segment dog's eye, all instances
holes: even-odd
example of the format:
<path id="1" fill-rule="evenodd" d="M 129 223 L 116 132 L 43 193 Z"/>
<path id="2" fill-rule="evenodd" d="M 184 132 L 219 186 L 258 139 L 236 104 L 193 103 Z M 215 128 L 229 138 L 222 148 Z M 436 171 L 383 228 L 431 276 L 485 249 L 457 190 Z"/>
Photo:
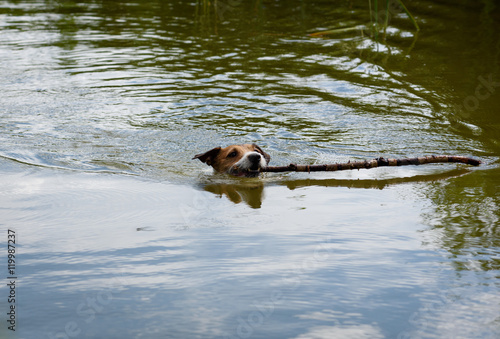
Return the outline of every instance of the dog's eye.
<path id="1" fill-rule="evenodd" d="M 229 153 L 227 157 L 229 158 L 236 157 L 237 156 L 237 152 L 236 151 L 232 151 L 234 152 Z"/>

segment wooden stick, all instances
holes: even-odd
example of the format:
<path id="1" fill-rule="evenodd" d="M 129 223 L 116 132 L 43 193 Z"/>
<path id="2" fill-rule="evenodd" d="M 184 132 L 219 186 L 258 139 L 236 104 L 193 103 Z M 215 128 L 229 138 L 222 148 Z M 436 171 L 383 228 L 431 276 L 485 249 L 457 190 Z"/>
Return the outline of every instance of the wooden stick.
<path id="1" fill-rule="evenodd" d="M 316 165 L 301 165 L 291 164 L 287 166 L 271 166 L 261 169 L 261 172 L 285 172 L 289 171 L 302 172 L 331 171 L 335 171 L 359 169 L 368 169 L 378 167 L 391 166 L 395 166 L 418 165 L 432 163 L 444 163 L 449 162 L 458 163 L 462 163 L 474 166 L 480 165 L 482 161 L 471 158 L 462 156 L 451 156 L 441 155 L 439 156 L 430 156 L 399 159 L 387 159 L 382 157 L 368 161 L 360 161 L 334 164 Z"/>

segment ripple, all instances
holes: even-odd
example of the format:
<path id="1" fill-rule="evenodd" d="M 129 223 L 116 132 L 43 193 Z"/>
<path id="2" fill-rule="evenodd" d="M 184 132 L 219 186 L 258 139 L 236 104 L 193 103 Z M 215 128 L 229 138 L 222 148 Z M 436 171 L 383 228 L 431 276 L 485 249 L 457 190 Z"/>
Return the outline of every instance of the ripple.
<path id="1" fill-rule="evenodd" d="M 179 198 L 184 195 L 189 203 L 189 192 L 181 190 L 175 194 L 176 186 L 167 185 L 121 177 L 91 174 L 62 174 L 55 176 L 48 176 L 42 173 L 34 174 L 27 171 L 10 177 L 10 182 L 2 183 L 4 188 L 1 194 L 3 198 L 12 197 L 8 202 L 4 202 L 2 209 L 6 212 L 10 210 L 23 211 L 22 216 L 17 217 L 9 212 L 5 217 L 15 224 L 21 223 L 26 224 L 36 223 L 50 229 L 61 227 L 68 227 L 72 229 L 85 228 L 98 228 L 103 225 L 117 222 L 116 216 L 120 215 L 123 225 L 132 226 L 136 228 L 146 227 L 159 222 L 167 216 L 171 223 L 181 223 L 183 219 L 179 209 Z M 85 236 L 96 236 L 101 232 L 94 233 L 90 232 Z M 151 212 L 163 211 L 155 217 Z M 88 217 L 90 212 L 92 216 L 92 226 Z M 148 220 L 149 225 L 143 224 L 142 220 Z M 178 197 L 173 198 L 172 193 Z"/>

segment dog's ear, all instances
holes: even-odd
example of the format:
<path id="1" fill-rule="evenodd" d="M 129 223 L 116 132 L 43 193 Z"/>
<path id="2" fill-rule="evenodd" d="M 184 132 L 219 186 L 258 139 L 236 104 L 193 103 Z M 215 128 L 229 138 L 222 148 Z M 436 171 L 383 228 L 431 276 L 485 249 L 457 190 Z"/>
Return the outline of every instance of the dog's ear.
<path id="1" fill-rule="evenodd" d="M 268 165 L 271 159 L 270 155 L 263 151 L 258 145 L 254 144 L 252 144 L 257 152 L 261 153 L 264 157 L 267 163 Z"/>
<path id="2" fill-rule="evenodd" d="M 213 159 L 217 156 L 221 149 L 221 147 L 217 147 L 204 153 L 195 155 L 193 158 L 194 159 L 198 159 L 203 162 L 207 164 L 207 165 L 211 165 L 213 161 Z"/>

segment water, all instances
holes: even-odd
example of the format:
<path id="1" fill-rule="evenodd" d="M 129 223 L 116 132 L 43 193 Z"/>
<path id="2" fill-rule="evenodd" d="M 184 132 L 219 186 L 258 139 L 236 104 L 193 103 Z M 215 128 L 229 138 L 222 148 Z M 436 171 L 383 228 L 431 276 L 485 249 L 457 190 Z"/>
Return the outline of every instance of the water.
<path id="1" fill-rule="evenodd" d="M 499 21 L 494 2 L 407 2 L 422 30 L 418 33 L 399 7 L 391 7 L 387 34 L 372 35 L 368 3 L 306 1 L 218 1 L 216 7 L 198 1 L 0 1 L 0 131 L 0 229 L 5 245 L 0 311 L 5 314 L 16 305 L 16 332 L 8 329 L 7 315 L 2 317 L 1 337 L 12 338 L 493 338 L 499 337 L 499 180 Z M 485 161 L 479 169 L 458 165 L 386 168 L 338 173 L 268 174 L 259 179 L 237 179 L 212 174 L 209 168 L 191 157 L 214 147 L 255 141 L 272 156 L 272 165 L 330 163 L 379 157 L 410 157 L 429 154 L 468 155 Z M 9 230 L 16 232 L 16 304 L 8 302 L 7 242 Z"/>

